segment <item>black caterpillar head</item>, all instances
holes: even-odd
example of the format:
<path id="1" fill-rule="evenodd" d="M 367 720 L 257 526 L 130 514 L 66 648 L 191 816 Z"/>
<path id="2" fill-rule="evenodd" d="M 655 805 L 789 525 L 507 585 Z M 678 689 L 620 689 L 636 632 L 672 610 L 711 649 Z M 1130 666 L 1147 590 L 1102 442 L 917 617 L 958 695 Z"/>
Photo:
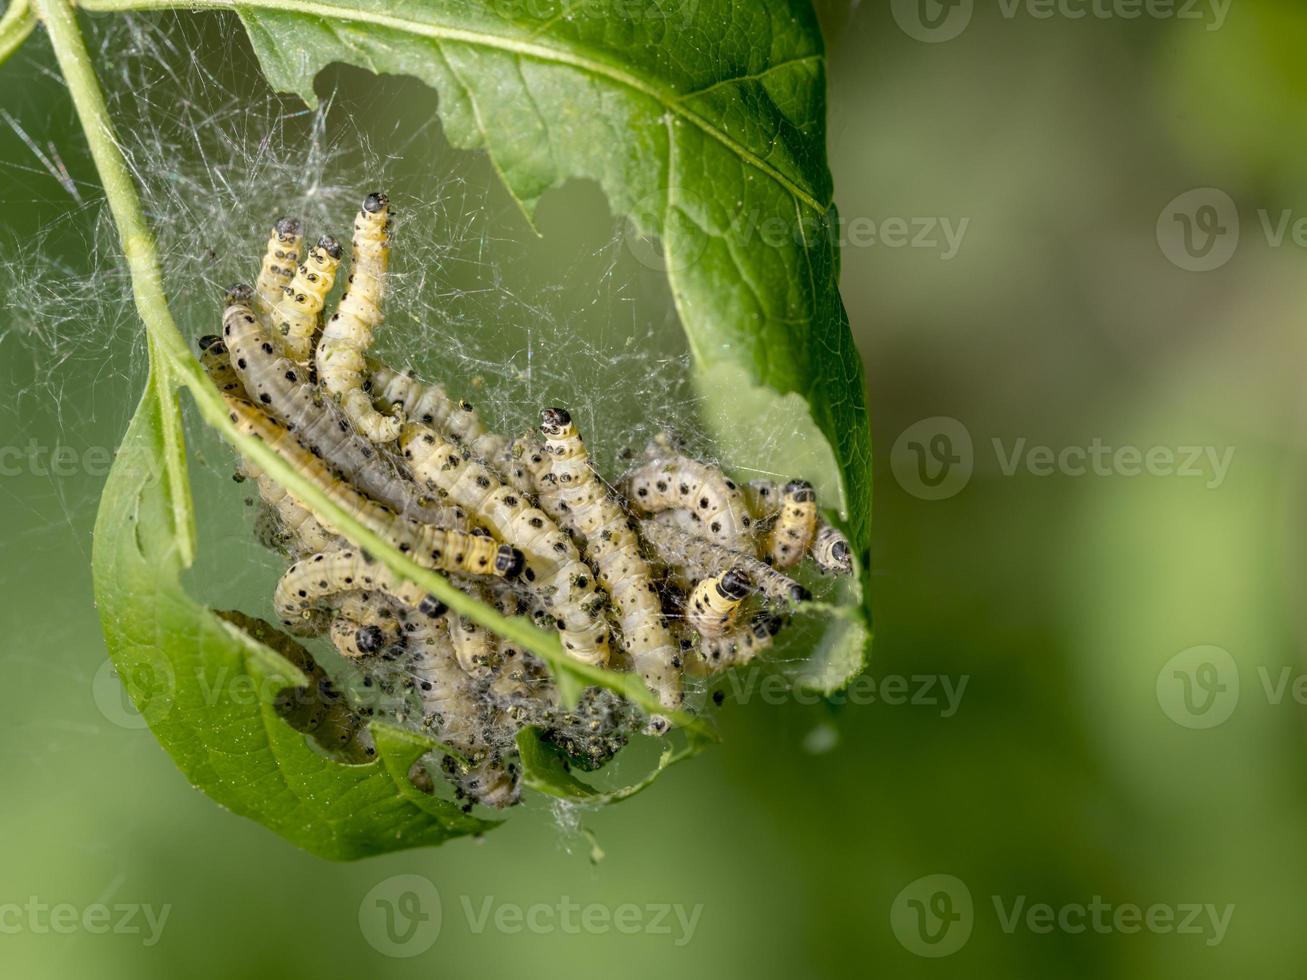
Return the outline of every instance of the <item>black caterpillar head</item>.
<path id="1" fill-rule="evenodd" d="M 508 545 L 502 545 L 497 549 L 495 564 L 496 571 L 500 572 L 506 579 L 515 579 L 520 576 L 525 566 L 524 554 L 520 550 Z"/>
<path id="2" fill-rule="evenodd" d="M 236 304 L 243 305 L 249 305 L 253 300 L 254 292 L 251 286 L 245 283 L 237 283 L 229 287 L 225 293 L 225 302 L 228 306 Z"/>
<path id="3" fill-rule="evenodd" d="M 332 259 L 340 259 L 342 255 L 342 247 L 337 239 L 329 235 L 325 235 L 318 241 L 318 247 L 327 253 Z"/>
<path id="4" fill-rule="evenodd" d="M 197 345 L 199 350 L 204 353 L 220 354 L 225 352 L 225 346 L 220 335 L 211 334 L 205 335 L 197 339 Z"/>
<path id="5" fill-rule="evenodd" d="M 572 420 L 569 412 L 562 408 L 552 407 L 541 410 L 541 430 L 547 435 L 559 435 Z"/>
<path id="6" fill-rule="evenodd" d="M 355 636 L 356 643 L 360 651 L 366 654 L 371 654 L 380 651 L 385 641 L 384 632 L 375 624 L 359 628 Z"/>
<path id="7" fill-rule="evenodd" d="M 298 219 L 288 216 L 284 216 L 278 219 L 274 227 L 274 231 L 280 236 L 286 238 L 298 236 L 302 233 L 302 227 L 301 223 Z"/>
<path id="8" fill-rule="evenodd" d="M 366 212 L 375 214 L 380 211 L 388 205 L 389 201 L 387 195 L 383 192 L 380 191 L 369 194 L 365 199 L 362 206 Z"/>
<path id="9" fill-rule="evenodd" d="M 787 483 L 783 489 L 785 494 L 795 500 L 802 502 L 809 502 L 815 500 L 815 493 L 813 487 L 808 481 L 795 479 Z"/>
<path id="10" fill-rule="evenodd" d="M 747 597 L 752 590 L 752 586 L 748 577 L 741 569 L 733 568 L 725 573 L 717 585 L 718 591 L 726 598 L 738 601 Z"/>

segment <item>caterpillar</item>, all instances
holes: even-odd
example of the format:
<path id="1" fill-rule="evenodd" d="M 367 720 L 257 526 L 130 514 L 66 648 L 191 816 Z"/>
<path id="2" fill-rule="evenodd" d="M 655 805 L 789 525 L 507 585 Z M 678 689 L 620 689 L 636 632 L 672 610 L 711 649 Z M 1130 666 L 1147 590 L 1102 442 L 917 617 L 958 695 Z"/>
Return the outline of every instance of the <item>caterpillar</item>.
<path id="1" fill-rule="evenodd" d="M 572 539 L 545 513 L 532 505 L 520 491 L 503 485 L 489 467 L 432 429 L 412 422 L 402 428 L 398 446 L 417 479 L 440 492 L 503 540 L 517 547 L 524 556 L 523 580 L 558 620 L 562 643 L 569 654 L 589 664 L 605 665 L 610 657 L 609 635 L 602 613 L 604 598 L 596 589 L 593 574 L 582 560 Z"/>
<path id="2" fill-rule="evenodd" d="M 851 574 L 852 569 L 852 554 L 848 539 L 841 531 L 823 520 L 819 520 L 812 548 L 812 555 L 815 563 L 825 572 L 841 575 Z"/>
<path id="3" fill-rule="evenodd" d="M 314 342 L 320 326 L 321 314 L 327 296 L 334 284 L 342 253 L 340 243 L 332 236 L 323 236 L 309 251 L 269 311 L 268 318 L 283 353 L 298 365 L 307 366 L 310 361 Z"/>
<path id="4" fill-rule="evenodd" d="M 650 545 L 664 564 L 686 569 L 692 578 L 704 578 L 722 574 L 737 566 L 768 602 L 779 604 L 807 601 L 811 596 L 808 590 L 792 579 L 753 556 L 736 552 L 700 538 L 685 526 L 688 522 L 677 521 L 674 512 L 641 521 L 639 527 L 642 538 Z"/>
<path id="5" fill-rule="evenodd" d="M 328 632 L 336 649 L 349 659 L 359 659 L 403 647 L 406 641 L 405 622 L 407 617 L 405 609 L 394 602 L 385 592 L 357 591 L 340 595 Z"/>
<path id="6" fill-rule="evenodd" d="M 378 192 L 367 196 L 355 220 L 353 236 L 352 263 L 347 290 L 334 313 L 327 321 L 315 353 L 318 376 L 325 390 L 338 401 L 349 418 L 373 443 L 393 442 L 399 432 L 401 418 L 379 414 L 363 387 L 367 370 L 364 355 L 373 342 L 373 332 L 384 322 L 381 309 L 388 258 L 389 201 L 385 194 Z"/>
<path id="7" fill-rule="evenodd" d="M 225 345 L 219 335 L 206 335 L 196 339 L 200 354 L 199 359 L 202 367 L 218 389 L 222 392 L 230 394 L 244 394 L 244 385 L 233 367 Z"/>
<path id="8" fill-rule="evenodd" d="M 739 487 L 718 468 L 689 458 L 679 453 L 668 454 L 665 441 L 656 440 L 644 451 L 648 461 L 636 468 L 626 477 L 627 495 L 634 507 L 645 515 L 678 508 L 690 515 L 702 536 L 724 547 L 752 554 L 755 550 L 751 529 L 752 520 Z"/>
<path id="9" fill-rule="evenodd" d="M 846 537 L 836 528 L 829 524 L 816 509 L 814 494 L 812 505 L 812 528 L 806 549 L 820 570 L 826 574 L 846 575 L 852 572 L 851 550 Z M 776 538 L 777 529 L 785 518 L 785 490 L 778 492 L 775 482 L 763 479 L 749 482 L 745 488 L 746 501 L 757 522 L 771 524 L 768 549 L 776 567 L 788 567 L 775 560 L 775 550 L 771 544 Z M 800 528 L 807 517 L 802 511 L 796 510 L 790 519 Z M 785 489 L 796 483 L 806 486 L 802 481 L 792 481 Z M 801 554 L 793 562 L 801 560 Z M 791 552 L 785 557 L 793 557 Z"/>
<path id="10" fill-rule="evenodd" d="M 457 524 L 456 516 L 422 499 L 415 486 L 390 455 L 379 450 L 355 430 L 337 405 L 321 396 L 317 388 L 304 376 L 305 370 L 278 353 L 268 333 L 249 307 L 250 287 L 237 284 L 228 293 L 222 333 L 231 364 L 252 401 L 259 403 L 316 455 L 330 462 L 358 490 L 400 513 L 433 524 Z"/>
<path id="11" fill-rule="evenodd" d="M 440 618 L 448 611 L 444 604 L 415 585 L 391 575 L 388 570 L 363 552 L 340 550 L 310 556 L 291 565 L 279 579 L 274 595 L 274 605 L 281 622 L 294 633 L 307 636 L 320 632 L 334 613 L 329 603 L 337 595 L 361 590 L 383 592 L 428 619 Z"/>
<path id="12" fill-rule="evenodd" d="M 472 677 L 483 677 L 489 674 L 492 667 L 497 647 L 495 634 L 464 616 L 450 617 L 449 628 L 450 639 L 457 663 L 465 673 Z"/>
<path id="13" fill-rule="evenodd" d="M 447 631 L 448 623 L 429 624 L 409 669 L 412 683 L 421 705 L 424 725 L 436 739 L 466 758 L 464 763 L 447 755 L 441 764 L 460 794 L 490 807 L 501 808 L 513 805 L 521 796 L 517 768 L 506 763 L 486 738 L 489 724 L 485 702 L 479 697 L 473 680 L 457 663 Z"/>
<path id="14" fill-rule="evenodd" d="M 711 673 L 749 663 L 760 653 L 769 647 L 783 625 L 783 620 L 774 614 L 759 612 L 745 625 L 719 637 L 711 637 L 704 640 L 700 648 L 700 654 Z"/>
<path id="15" fill-rule="evenodd" d="M 817 512 L 815 494 L 811 485 L 805 481 L 793 480 L 786 484 L 782 490 L 781 509 L 766 539 L 767 556 L 774 567 L 784 569 L 798 564 L 808 551 L 813 541 L 816 526 Z"/>
<path id="16" fill-rule="evenodd" d="M 253 479 L 265 509 L 263 518 L 266 523 L 261 524 L 260 538 L 268 546 L 283 553 L 294 556 L 336 549 L 343 541 L 323 525 L 313 513 L 284 488 L 247 460 L 241 459 L 237 471 L 239 479 Z"/>
<path id="17" fill-rule="evenodd" d="M 472 405 L 466 401 L 454 401 L 441 385 L 420 381 L 412 371 L 398 372 L 369 357 L 366 362 L 373 401 L 377 409 L 399 411 L 402 416 L 432 428 L 467 449 L 475 456 L 501 468 L 514 463 L 507 451 L 507 441 L 502 435 L 488 430 Z M 511 483 L 520 490 L 525 488 L 525 473 L 519 465 L 509 465 L 509 469 L 518 469 L 519 473 L 505 472 Z"/>
<path id="18" fill-rule="evenodd" d="M 568 411 L 558 407 L 542 410 L 540 427 L 545 443 L 538 463 L 533 458 L 534 474 L 541 507 L 583 541 L 587 556 L 594 564 L 601 584 L 609 594 L 622 636 L 622 644 L 634 667 L 664 707 L 679 708 L 683 702 L 680 650 L 664 623 L 660 598 L 650 569 L 641 553 L 639 540 L 629 517 L 592 469 L 589 455 Z M 650 720 L 652 730 L 666 731 L 667 721 L 659 716 Z"/>
<path id="19" fill-rule="evenodd" d="M 723 573 L 701 580 L 690 593 L 686 605 L 686 622 L 702 636 L 711 639 L 720 638 L 732 630 L 735 625 L 740 608 L 753 590 L 746 574 L 736 566 Z"/>
<path id="20" fill-rule="evenodd" d="M 271 232 L 255 287 L 255 308 L 261 316 L 270 320 L 274 306 L 280 301 L 294 277 L 303 243 L 302 225 L 298 220 L 290 217 L 282 217 L 275 224 Z"/>
<path id="21" fill-rule="evenodd" d="M 521 552 L 508 545 L 501 545 L 492 538 L 456 529 L 422 524 L 399 517 L 391 511 L 359 494 L 354 488 L 340 480 L 323 462 L 299 444 L 288 430 L 260 412 L 249 402 L 224 395 L 231 420 L 241 431 L 259 438 L 362 524 L 424 567 L 446 572 L 515 579 L 521 572 L 524 560 Z"/>

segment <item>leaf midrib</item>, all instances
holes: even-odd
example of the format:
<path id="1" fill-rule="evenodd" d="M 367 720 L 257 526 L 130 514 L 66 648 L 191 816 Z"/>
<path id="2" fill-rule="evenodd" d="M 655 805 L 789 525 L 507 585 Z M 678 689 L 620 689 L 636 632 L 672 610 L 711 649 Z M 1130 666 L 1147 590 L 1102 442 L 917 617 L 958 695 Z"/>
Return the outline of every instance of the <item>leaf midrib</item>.
<path id="1" fill-rule="evenodd" d="M 175 8 L 268 11 L 317 16 L 329 22 L 333 19 L 358 22 L 438 40 L 446 40 L 494 49 L 546 62 L 570 66 L 608 79 L 656 101 L 667 111 L 686 120 L 720 143 L 747 164 L 782 186 L 796 199 L 821 214 L 827 210 L 811 193 L 684 104 L 680 95 L 601 60 L 544 44 L 509 38 L 487 32 L 411 20 L 393 15 L 318 2 L 295 0 L 248 0 L 238 3 L 228 0 L 83 0 L 78 6 L 91 11 L 113 11 Z M 736 80 L 723 78 L 718 85 Z"/>

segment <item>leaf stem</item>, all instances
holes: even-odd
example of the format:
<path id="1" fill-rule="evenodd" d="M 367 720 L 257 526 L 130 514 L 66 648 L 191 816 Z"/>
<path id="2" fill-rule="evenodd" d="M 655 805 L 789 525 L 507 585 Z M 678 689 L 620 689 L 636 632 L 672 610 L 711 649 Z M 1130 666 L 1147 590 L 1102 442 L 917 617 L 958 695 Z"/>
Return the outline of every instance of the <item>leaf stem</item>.
<path id="1" fill-rule="evenodd" d="M 2 16 L 0 14 L 0 63 L 2 63 L 19 48 L 35 27 L 36 19 L 27 0 L 11 0 Z"/>

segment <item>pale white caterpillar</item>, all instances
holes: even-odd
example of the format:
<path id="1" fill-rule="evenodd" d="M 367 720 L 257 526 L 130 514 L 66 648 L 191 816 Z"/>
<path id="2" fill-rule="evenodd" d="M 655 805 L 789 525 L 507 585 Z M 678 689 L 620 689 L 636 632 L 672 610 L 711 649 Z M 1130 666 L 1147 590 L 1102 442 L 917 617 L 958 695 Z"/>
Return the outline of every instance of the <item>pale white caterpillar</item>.
<path id="1" fill-rule="evenodd" d="M 412 371 L 398 372 L 369 357 L 367 363 L 373 402 L 378 409 L 396 411 L 406 418 L 430 427 L 498 470 L 503 478 L 517 489 L 530 489 L 524 468 L 511 457 L 505 437 L 487 429 L 474 407 L 466 401 L 453 399 L 440 384 L 424 382 L 417 378 Z"/>
<path id="2" fill-rule="evenodd" d="M 400 579 L 365 553 L 347 549 L 313 555 L 291 565 L 279 579 L 274 595 L 274 605 L 281 622 L 295 634 L 311 635 L 321 632 L 335 616 L 340 595 L 363 591 L 383 593 L 413 610 L 417 620 L 442 617 L 448 611 L 444 604 L 412 583 Z"/>
<path id="3" fill-rule="evenodd" d="M 756 554 L 751 528 L 752 520 L 743 495 L 737 485 L 718 468 L 670 451 L 665 442 L 656 440 L 644 451 L 649 460 L 633 470 L 626 478 L 627 495 L 634 508 L 644 514 L 679 509 L 690 515 L 699 533 L 707 539 L 732 550 Z"/>
<path id="4" fill-rule="evenodd" d="M 523 559 L 519 550 L 487 537 L 452 528 L 442 528 L 401 518 L 383 506 L 365 497 L 331 471 L 323 461 L 303 447 L 288 430 L 244 400 L 224 396 L 231 420 L 241 431 L 259 438 L 342 508 L 370 530 L 426 568 L 471 575 L 515 578 L 522 571 Z"/>
<path id="5" fill-rule="evenodd" d="M 223 320 L 223 341 L 233 368 L 250 398 L 297 435 L 298 440 L 341 472 L 344 477 L 366 495 L 405 515 L 431 524 L 457 524 L 455 516 L 423 499 L 416 487 L 391 456 L 375 446 L 355 430 L 337 405 L 323 397 L 302 368 L 278 353 L 266 328 L 260 323 L 249 305 L 250 288 L 238 285 L 230 290 Z"/>
<path id="6" fill-rule="evenodd" d="M 521 491 L 503 485 L 487 465 L 431 428 L 410 422 L 401 430 L 400 448 L 415 477 L 439 492 L 504 541 L 518 548 L 524 557 L 523 581 L 557 620 L 563 645 L 569 654 L 586 663 L 604 665 L 610 660 L 609 632 L 603 617 L 604 597 L 596 590 L 595 577 L 568 535 L 547 514 L 532 505 Z"/>
<path id="7" fill-rule="evenodd" d="M 782 605 L 811 599 L 807 589 L 759 559 L 726 548 L 703 539 L 690 530 L 687 521 L 678 520 L 672 511 L 640 522 L 640 534 L 664 564 L 685 570 L 689 577 L 696 580 L 722 574 L 736 566 L 769 602 Z"/>
<path id="8" fill-rule="evenodd" d="M 318 376 L 325 390 L 337 400 L 350 420 L 374 443 L 391 442 L 398 436 L 401 418 L 379 414 L 365 390 L 367 370 L 364 355 L 373 342 L 373 333 L 384 322 L 381 310 L 389 251 L 389 201 L 384 193 L 373 193 L 366 198 L 354 224 L 351 271 L 347 289 L 335 312 L 327 321 L 315 353 Z"/>
<path id="9" fill-rule="evenodd" d="M 629 516 L 592 469 L 588 453 L 569 413 L 560 408 L 548 408 L 541 412 L 541 431 L 545 442 L 538 462 L 533 458 L 528 470 L 532 472 L 542 508 L 584 542 L 586 554 L 594 565 L 601 584 L 609 594 L 625 650 L 634 667 L 664 707 L 679 708 L 683 702 L 680 650 L 664 621 L 660 598 L 651 570 L 641 553 L 639 539 Z M 654 729 L 666 729 L 666 719 L 650 719 Z"/>
<path id="10" fill-rule="evenodd" d="M 315 247 L 309 250 L 308 254 L 269 312 L 269 321 L 284 353 L 302 367 L 310 362 L 314 340 L 320 324 L 320 317 L 326 296 L 333 287 L 342 252 L 340 244 L 331 236 L 323 236 Z"/>

